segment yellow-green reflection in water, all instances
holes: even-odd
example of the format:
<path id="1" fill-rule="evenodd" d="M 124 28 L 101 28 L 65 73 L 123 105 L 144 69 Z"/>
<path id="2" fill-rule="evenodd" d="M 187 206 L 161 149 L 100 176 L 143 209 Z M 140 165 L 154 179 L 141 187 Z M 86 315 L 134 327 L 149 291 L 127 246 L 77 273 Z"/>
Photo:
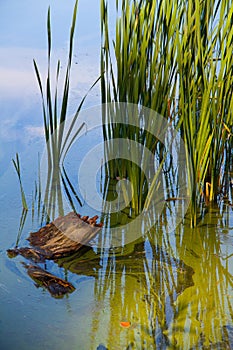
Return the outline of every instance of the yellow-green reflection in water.
<path id="1" fill-rule="evenodd" d="M 165 334 L 169 336 L 173 346 L 180 349 L 199 348 L 212 348 L 231 349 L 233 345 L 233 311 L 232 307 L 233 303 L 233 247 L 232 210 L 229 206 L 225 210 L 231 210 L 231 223 L 227 220 L 228 216 L 227 213 L 221 214 L 217 208 L 211 210 L 200 225 L 195 230 L 190 230 L 180 227 L 180 241 L 177 240 L 176 245 L 177 252 L 184 261 L 194 269 L 195 273 L 193 276 L 194 285 L 184 291 L 177 299 L 175 306 L 175 314 L 174 318 Z"/>
<path id="2" fill-rule="evenodd" d="M 108 349 L 230 349 L 233 345 L 233 311 L 232 307 L 233 295 L 233 249 L 232 208 L 226 206 L 221 211 L 213 207 L 196 229 L 190 230 L 188 222 L 179 226 L 174 234 L 169 235 L 158 228 L 153 228 L 145 240 L 139 240 L 122 248 L 95 252 L 91 249 L 84 255 L 76 259 L 62 261 L 62 266 L 75 273 L 95 277 L 94 288 L 94 298 L 91 310 L 86 310 L 86 317 L 90 319 L 87 336 L 90 349 L 96 349 L 98 344 L 103 344 Z M 121 322 L 130 322 L 129 328 L 122 327 Z"/>

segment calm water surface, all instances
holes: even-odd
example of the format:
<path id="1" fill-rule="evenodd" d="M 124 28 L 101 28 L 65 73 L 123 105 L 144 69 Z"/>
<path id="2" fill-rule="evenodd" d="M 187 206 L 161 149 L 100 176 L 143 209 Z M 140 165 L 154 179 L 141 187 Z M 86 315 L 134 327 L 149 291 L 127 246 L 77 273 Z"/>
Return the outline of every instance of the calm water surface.
<path id="1" fill-rule="evenodd" d="M 0 150 L 0 225 L 1 238 L 0 253 L 0 348 L 4 350 L 48 349 L 95 350 L 101 345 L 109 350 L 140 349 L 233 349 L 233 207 L 226 203 L 209 209 L 195 231 L 190 229 L 188 219 L 169 235 L 159 226 L 153 228 L 145 237 L 122 248 L 101 250 L 93 248 L 80 258 L 63 260 L 56 264 L 48 262 L 45 267 L 57 276 L 68 279 L 77 289 L 64 299 L 53 299 L 47 291 L 36 287 L 26 272 L 22 263 L 27 261 L 21 257 L 9 259 L 5 251 L 15 245 L 19 228 L 22 209 L 18 182 L 11 160 L 19 151 L 23 180 L 28 203 L 32 202 L 34 184 L 37 177 L 38 153 L 42 152 L 44 147 L 40 96 L 32 64 L 33 57 L 37 60 L 42 72 L 46 72 L 46 11 L 51 4 L 54 57 L 66 62 L 67 40 L 74 1 L 61 2 L 44 0 L 39 2 L 26 0 L 10 1 L 0 3 L 0 103 L 1 107 Z M 70 114 L 75 111 L 81 99 L 99 75 L 99 0 L 85 1 L 80 0 L 78 16 L 70 101 Z M 26 246 L 29 232 L 37 230 L 40 224 L 37 215 L 30 208 L 21 235 L 19 246 Z M 88 96 L 85 107 L 90 107 L 101 102 L 98 85 Z M 80 142 L 80 157 L 94 141 L 86 135 Z M 89 207 L 85 206 L 79 210 L 88 215 L 94 214 Z M 122 327 L 122 322 L 129 322 L 129 328 Z M 119 224 L 123 217 L 119 217 L 114 224 Z"/>

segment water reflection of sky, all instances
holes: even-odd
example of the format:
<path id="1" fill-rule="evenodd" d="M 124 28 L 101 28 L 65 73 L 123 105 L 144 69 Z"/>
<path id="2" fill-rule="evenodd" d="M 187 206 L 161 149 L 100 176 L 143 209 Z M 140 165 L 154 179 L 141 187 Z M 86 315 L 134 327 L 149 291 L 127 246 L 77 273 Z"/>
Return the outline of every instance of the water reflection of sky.
<path id="1" fill-rule="evenodd" d="M 1 221 L 3 225 L 3 219 L 7 214 L 9 226 L 12 217 L 12 227 L 15 227 L 15 217 L 19 215 L 21 208 L 19 186 L 12 161 L 17 151 L 19 153 L 23 185 L 28 197 L 31 192 L 37 178 L 38 164 L 38 158 L 44 150 L 43 121 L 40 93 L 33 67 L 33 59 L 36 60 L 43 78 L 45 79 L 47 67 L 47 15 L 48 7 L 51 6 L 52 46 L 52 66 L 55 72 L 57 59 L 61 59 L 61 83 L 64 75 L 66 63 L 70 28 L 75 0 L 69 1 L 43 0 L 39 1 L 25 0 L 0 1 L 0 118 L 1 122 L 0 133 L 0 195 Z M 99 0 L 86 1 L 79 0 L 77 21 L 76 26 L 70 97 L 68 114 L 71 115 L 77 108 L 81 100 L 99 75 L 100 28 L 99 13 Z M 99 85 L 89 93 L 84 107 L 100 104 Z M 7 248 L 9 243 L 5 242 Z"/>
<path id="2" fill-rule="evenodd" d="M 54 62 L 59 57 L 65 67 L 69 33 L 74 1 L 68 3 L 44 0 L 39 2 L 34 1 L 32 7 L 32 2 L 28 0 L 21 1 L 8 1 L 0 4 L 0 65 L 1 133 L 1 146 L 9 141 L 26 141 L 30 134 L 37 136 L 41 135 L 41 131 L 38 127 L 42 122 L 40 99 L 39 91 L 33 68 L 32 60 L 35 58 L 43 75 L 46 70 L 47 42 L 46 33 L 46 17 L 49 4 L 51 8 L 52 33 Z M 76 104 L 99 75 L 99 62 L 98 58 L 99 46 L 99 0 L 88 2 L 80 0 L 77 23 L 72 80 L 71 103 L 71 109 L 75 109 Z"/>
<path id="3" fill-rule="evenodd" d="M 54 56 L 65 62 L 68 35 L 74 1 L 40 0 L 8 0 L 0 3 L 0 116 L 1 120 L 0 137 L 0 173 L 1 243 L 0 252 L 9 248 L 15 240 L 21 209 L 19 187 L 11 161 L 16 152 L 20 152 L 23 174 L 23 183 L 32 186 L 36 177 L 37 165 L 37 154 L 43 134 L 40 95 L 31 60 L 36 59 L 42 72 L 46 71 L 46 15 L 49 4 L 51 5 Z M 50 296 L 45 293 L 34 294 L 35 287 L 31 281 L 22 282 L 20 277 L 1 266 L 1 273 L 4 278 L 3 287 L 7 286 L 6 292 L 2 291 L 2 306 L 4 318 L 2 334 L 7 334 L 6 341 L 22 350 L 21 341 L 48 343 L 48 335 L 54 342 L 56 348 L 81 348 L 83 344 L 90 342 L 96 343 L 96 347 L 108 334 L 108 329 L 122 334 L 128 334 L 119 326 L 122 315 L 119 306 L 125 292 L 124 302 L 134 314 L 139 313 L 141 323 L 147 315 L 144 311 L 146 303 L 139 298 L 141 292 L 144 296 L 149 292 L 131 275 L 126 276 L 125 282 L 116 274 L 116 287 L 115 298 L 110 292 L 105 299 L 103 292 L 97 300 L 91 279 L 86 285 L 78 275 L 69 276 L 78 287 L 75 293 L 61 303 L 51 301 Z M 80 0 L 76 34 L 76 41 L 72 80 L 72 88 L 70 102 L 70 113 L 75 110 L 80 100 L 99 75 L 99 0 Z M 232 272 L 232 259 L 225 259 L 232 255 L 233 235 L 219 225 L 222 258 L 226 266 L 222 269 L 213 243 L 213 252 L 206 249 L 209 245 L 208 234 L 196 230 L 192 237 L 188 226 L 182 242 L 179 235 L 170 238 L 169 247 L 174 247 L 177 256 L 182 258 L 182 250 L 186 253 L 184 257 L 188 263 L 192 261 L 196 271 L 194 278 L 202 277 L 196 287 L 187 288 L 186 293 L 190 291 L 188 301 L 194 299 L 198 293 L 202 298 L 201 306 L 206 306 L 207 282 L 215 293 L 214 274 L 208 279 L 205 274 L 212 262 L 212 270 L 221 272 L 218 282 L 224 271 Z M 93 105 L 100 102 L 97 88 L 89 96 L 86 105 Z M 152 269 L 152 252 L 147 245 L 145 255 L 150 272 Z M 186 302 L 185 295 L 177 307 L 177 311 Z M 95 323 L 99 316 L 100 331 L 96 332 Z M 203 228 L 213 225 L 212 216 Z M 232 214 L 227 226 L 232 230 Z M 158 276 L 164 276 L 165 265 Z M 216 314 L 210 309 L 206 309 L 211 316 Z M 196 311 L 194 303 L 193 313 L 196 323 Z M 28 165 L 33 163 L 36 167 L 29 169 Z M 215 232 L 213 228 L 209 235 L 213 237 Z M 95 287 L 101 287 L 101 278 Z M 181 312 L 180 325 L 184 325 Z M 113 315 L 111 323 L 107 317 Z M 216 215 L 217 224 L 221 219 Z M 229 286 L 227 281 L 222 288 Z M 33 182 L 28 181 L 30 175 Z M 104 281 L 108 286 L 108 278 Z M 193 252 L 199 255 L 195 258 Z M 2 254 L 0 263 L 4 260 Z M 64 315 L 62 321 L 59 315 Z M 12 262 L 13 268 L 17 264 Z M 197 330 L 194 323 L 193 330 Z M 18 263 L 19 269 L 23 267 Z"/>
<path id="4" fill-rule="evenodd" d="M 31 140 L 42 136 L 42 119 L 40 95 L 33 67 L 33 58 L 35 58 L 43 75 L 46 71 L 47 42 L 46 23 L 47 10 L 50 4 L 51 10 L 52 35 L 54 64 L 58 57 L 62 62 L 62 66 L 65 67 L 69 35 L 69 30 L 72 17 L 73 6 L 76 1 L 60 2 L 52 0 L 33 1 L 29 0 L 15 1 L 0 2 L 0 101 L 1 109 L 0 116 L 1 120 L 0 141 L 0 161 L 5 167 L 10 157 L 14 156 L 15 151 L 25 150 Z M 81 99 L 98 76 L 99 72 L 99 28 L 99 0 L 89 2 L 80 0 L 77 21 L 70 101 L 70 113 L 74 111 Z M 90 94 L 89 104 L 99 102 L 98 91 L 97 89 Z"/>

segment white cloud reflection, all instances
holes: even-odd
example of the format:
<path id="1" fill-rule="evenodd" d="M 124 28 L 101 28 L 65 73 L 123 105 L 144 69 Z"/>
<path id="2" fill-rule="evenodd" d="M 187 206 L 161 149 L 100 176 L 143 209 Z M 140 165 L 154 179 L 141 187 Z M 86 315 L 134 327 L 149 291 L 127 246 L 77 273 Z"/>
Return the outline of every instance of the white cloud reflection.
<path id="1" fill-rule="evenodd" d="M 33 150 L 28 145 L 33 144 L 33 140 L 41 140 L 43 136 L 43 121 L 40 92 L 33 65 L 33 58 L 37 63 L 42 77 L 43 85 L 45 85 L 47 66 L 47 49 L 46 18 L 48 6 L 51 5 L 52 38 L 52 70 L 51 75 L 55 80 L 56 60 L 61 59 L 61 72 L 59 89 L 61 96 L 68 49 L 69 32 L 74 2 L 58 2 L 54 0 L 43 0 L 32 4 L 31 0 L 23 0 L 19 2 L 14 0 L 14 6 L 9 2 L 0 2 L 0 106 L 0 119 L 1 123 L 0 134 L 0 163 L 5 158 L 7 163 L 12 158 L 16 151 L 20 152 L 24 149 Z M 70 104 L 69 113 L 75 112 L 79 103 L 93 83 L 98 78 L 99 72 L 100 31 L 99 26 L 99 0 L 88 1 L 80 0 L 75 37 L 73 64 L 71 78 Z M 99 103 L 100 99 L 94 89 L 87 98 L 89 105 Z M 53 89 L 55 85 L 53 80 Z"/>
<path id="2" fill-rule="evenodd" d="M 25 98 L 25 97 L 36 93 L 38 89 L 33 68 L 33 57 L 46 57 L 43 50 L 37 50 L 26 48 L 11 48 L 8 47 L 4 48 L 0 48 L 0 91 L 1 99 L 6 99 Z"/>
<path id="3" fill-rule="evenodd" d="M 29 138 L 33 138 L 37 137 L 39 138 L 44 137 L 44 127 L 42 126 L 27 126 L 26 125 L 25 130 Z"/>
<path id="4" fill-rule="evenodd" d="M 0 93 L 1 99 L 6 99 L 23 98 L 38 94 L 39 90 L 37 81 L 33 65 L 33 59 L 35 59 L 38 65 L 43 81 L 45 81 L 47 66 L 46 57 L 47 59 L 47 50 L 38 50 L 27 48 L 0 48 Z M 78 57 L 74 56 L 72 72 L 72 86 L 75 90 L 79 84 L 81 85 L 86 84 L 89 88 L 97 78 L 99 73 L 99 61 L 98 56 L 93 57 L 87 54 L 80 54 Z M 65 50 L 57 50 L 53 52 L 52 71 L 51 75 L 55 77 L 56 63 L 59 58 L 61 61 L 61 75 L 60 80 L 61 86 L 63 81 L 66 62 L 66 54 Z"/>

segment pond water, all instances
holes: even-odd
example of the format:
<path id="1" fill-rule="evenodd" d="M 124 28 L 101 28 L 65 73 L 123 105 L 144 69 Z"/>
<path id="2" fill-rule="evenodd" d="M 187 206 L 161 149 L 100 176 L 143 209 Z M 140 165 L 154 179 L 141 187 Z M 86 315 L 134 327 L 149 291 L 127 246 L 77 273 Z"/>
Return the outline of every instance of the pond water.
<path id="1" fill-rule="evenodd" d="M 35 183 L 38 179 L 38 155 L 42 156 L 44 148 L 41 104 L 39 91 L 32 63 L 34 57 L 44 75 L 46 70 L 46 18 L 48 6 L 51 6 L 54 57 L 66 62 L 67 42 L 74 1 L 61 3 L 54 0 L 22 1 L 9 0 L 0 4 L 0 72 L 1 76 L 0 85 L 1 122 L 0 137 L 0 229 L 1 235 L 0 258 L 0 298 L 1 302 L 0 323 L 0 348 L 4 350 L 49 349 L 111 350 L 134 349 L 233 349 L 233 205 L 223 201 L 220 206 L 207 207 L 206 214 L 195 229 L 190 229 L 189 217 L 169 234 L 158 223 L 143 237 L 122 247 L 101 249 L 95 246 L 80 257 L 67 258 L 57 264 L 50 261 L 39 265 L 57 276 L 68 280 L 76 288 L 74 292 L 63 298 L 54 298 L 42 287 L 37 288 L 22 263 L 28 261 L 20 256 L 10 259 L 5 251 L 15 246 L 17 239 L 20 246 L 28 246 L 26 239 L 31 231 L 39 230 L 41 222 L 40 210 L 37 216 L 36 202 L 34 211 L 30 205 L 25 221 L 22 225 L 22 208 L 19 184 L 11 159 L 19 152 L 23 184 L 28 204 L 33 203 Z M 84 95 L 99 75 L 99 0 L 85 1 L 80 0 L 79 5 L 72 75 L 69 111 L 72 115 Z M 95 131 L 91 134 L 84 135 L 77 146 L 80 163 L 82 158 L 100 137 L 99 131 Z M 83 108 L 90 107 L 100 103 L 99 86 L 95 86 L 88 96 Z M 86 204 L 79 208 L 80 213 L 92 216 L 97 213 Z M 113 225 L 119 225 L 124 218 L 123 214 L 112 217 Z"/>

